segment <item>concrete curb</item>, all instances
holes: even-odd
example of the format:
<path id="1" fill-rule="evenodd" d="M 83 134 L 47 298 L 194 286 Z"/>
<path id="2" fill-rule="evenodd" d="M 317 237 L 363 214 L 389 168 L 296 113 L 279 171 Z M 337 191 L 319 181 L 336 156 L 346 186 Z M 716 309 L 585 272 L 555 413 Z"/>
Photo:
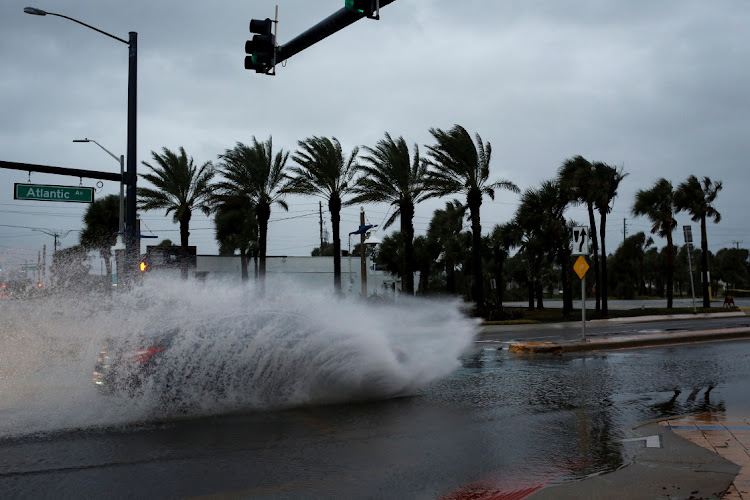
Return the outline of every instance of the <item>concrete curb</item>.
<path id="1" fill-rule="evenodd" d="M 687 343 L 742 339 L 750 338 L 750 327 L 674 333 L 666 334 L 662 333 L 592 339 L 584 341 L 552 342 L 522 342 L 514 343 L 509 346 L 509 352 L 513 353 L 548 354 L 560 354 L 568 352 L 579 352 L 631 348 Z"/>

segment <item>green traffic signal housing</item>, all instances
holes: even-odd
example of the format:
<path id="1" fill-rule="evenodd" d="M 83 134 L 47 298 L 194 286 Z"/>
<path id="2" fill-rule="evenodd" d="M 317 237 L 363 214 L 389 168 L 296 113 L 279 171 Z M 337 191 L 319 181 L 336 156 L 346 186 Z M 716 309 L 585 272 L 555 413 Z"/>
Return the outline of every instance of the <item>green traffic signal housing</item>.
<path id="1" fill-rule="evenodd" d="M 344 7 L 346 10 L 366 15 L 368 18 L 379 19 L 379 0 L 345 0 Z"/>
<path id="2" fill-rule="evenodd" d="M 254 70 L 258 73 L 268 73 L 275 67 L 275 54 L 276 50 L 275 37 L 272 33 L 273 20 L 267 18 L 263 20 L 252 19 L 250 22 L 250 32 L 255 34 L 251 40 L 246 41 L 245 46 L 246 55 L 245 60 L 245 69 L 250 70 Z"/>

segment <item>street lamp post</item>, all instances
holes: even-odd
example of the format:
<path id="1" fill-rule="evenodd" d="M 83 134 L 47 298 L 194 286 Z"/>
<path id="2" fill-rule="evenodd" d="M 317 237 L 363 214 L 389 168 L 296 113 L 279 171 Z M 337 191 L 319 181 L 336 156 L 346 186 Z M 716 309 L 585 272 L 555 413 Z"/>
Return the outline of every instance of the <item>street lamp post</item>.
<path id="1" fill-rule="evenodd" d="M 122 179 L 120 183 L 119 201 L 118 230 L 116 243 L 113 249 L 115 252 L 115 259 L 117 268 L 118 280 L 123 273 L 123 264 L 120 252 L 126 249 L 123 238 L 124 232 L 124 175 L 124 154 L 118 157 L 95 140 L 86 138 L 73 140 L 74 143 L 94 143 L 117 161 L 120 166 L 120 174 Z"/>
<path id="2" fill-rule="evenodd" d="M 140 251 L 136 231 L 136 195 L 137 173 L 136 148 L 137 114 L 137 32 L 129 32 L 129 37 L 127 41 L 123 39 L 75 19 L 67 16 L 32 7 L 25 7 L 24 12 L 31 15 L 44 16 L 49 15 L 63 18 L 76 23 L 128 45 L 129 49 L 128 82 L 127 142 L 127 175 L 120 180 L 127 185 L 127 191 L 125 217 L 125 243 L 126 251 L 125 268 L 127 272 L 122 275 L 128 282 L 130 277 L 134 272 L 137 255 Z"/>

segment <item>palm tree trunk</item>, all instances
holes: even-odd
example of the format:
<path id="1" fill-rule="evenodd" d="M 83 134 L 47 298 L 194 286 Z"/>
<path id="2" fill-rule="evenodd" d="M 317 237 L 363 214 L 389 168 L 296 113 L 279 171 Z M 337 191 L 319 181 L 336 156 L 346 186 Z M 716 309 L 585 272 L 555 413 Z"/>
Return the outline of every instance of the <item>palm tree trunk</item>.
<path id="1" fill-rule="evenodd" d="M 189 226 L 191 213 L 188 209 L 179 220 L 180 226 L 180 237 L 181 243 L 180 254 L 180 265 L 181 277 L 184 281 L 188 279 L 189 271 L 188 255 L 189 234 Z"/>
<path id="2" fill-rule="evenodd" d="M 481 225 L 480 221 L 481 193 L 477 190 L 471 190 L 467 196 L 467 205 L 470 211 L 471 224 L 472 228 L 472 272 L 474 277 L 473 284 L 473 298 L 480 312 L 484 310 L 484 293 L 481 250 Z"/>
<path id="3" fill-rule="evenodd" d="M 703 308 L 710 308 L 709 286 L 708 277 L 708 250 L 707 237 L 706 218 L 704 214 L 701 218 L 701 270 L 702 282 L 703 304 Z"/>
<path id="4" fill-rule="evenodd" d="M 412 203 L 408 202 L 403 202 L 400 206 L 400 219 L 401 231 L 404 238 L 403 284 L 402 289 L 407 295 L 414 295 L 414 250 L 413 246 L 414 232 L 413 223 L 414 207 Z"/>
<path id="5" fill-rule="evenodd" d="M 334 290 L 337 295 L 342 295 L 341 272 L 341 253 L 340 230 L 340 219 L 341 201 L 338 195 L 333 194 L 328 202 L 328 205 L 331 216 L 333 239 L 334 276 Z"/>
<path id="6" fill-rule="evenodd" d="M 593 203 L 589 202 L 588 206 L 590 229 L 589 231 L 591 239 L 593 254 L 593 261 L 595 284 L 595 310 L 598 314 L 601 306 L 600 302 L 601 298 L 601 286 L 599 262 L 598 251 L 598 241 Z"/>
<path id="7" fill-rule="evenodd" d="M 674 266 L 674 249 L 671 228 L 667 233 L 667 308 L 671 309 L 673 306 Z"/>
<path id="8" fill-rule="evenodd" d="M 241 256 L 241 273 L 242 281 L 246 283 L 249 279 L 248 266 L 248 258 L 245 248 L 240 248 Z"/>
<path id="9" fill-rule="evenodd" d="M 265 281 L 266 271 L 267 234 L 268 221 L 270 218 L 270 206 L 263 204 L 258 204 L 256 207 L 256 216 L 258 221 L 259 237 L 259 258 L 258 279 L 261 283 Z"/>
<path id="10" fill-rule="evenodd" d="M 606 236 L 606 229 L 607 215 L 606 211 L 602 211 L 601 214 L 600 230 L 601 248 L 601 291 L 600 295 L 601 299 L 601 312 L 604 317 L 608 316 L 608 273 L 607 269 Z"/>

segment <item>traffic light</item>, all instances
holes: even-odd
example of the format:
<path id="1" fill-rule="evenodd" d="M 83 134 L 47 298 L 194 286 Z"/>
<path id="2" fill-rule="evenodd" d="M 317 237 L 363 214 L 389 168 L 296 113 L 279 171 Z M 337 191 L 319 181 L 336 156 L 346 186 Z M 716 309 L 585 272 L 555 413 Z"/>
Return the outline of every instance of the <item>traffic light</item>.
<path id="1" fill-rule="evenodd" d="M 147 261 L 146 260 L 142 260 L 139 264 L 139 268 L 140 272 L 144 273 L 150 270 L 150 267 Z"/>
<path id="2" fill-rule="evenodd" d="M 247 55 L 245 58 L 245 69 L 250 70 L 254 70 L 258 73 L 267 73 L 272 70 L 275 65 L 275 37 L 272 33 L 272 27 L 273 21 L 268 18 L 262 20 L 252 19 L 250 22 L 250 32 L 255 34 L 251 40 L 246 41 L 245 50 Z"/>
<path id="3" fill-rule="evenodd" d="M 351 11 L 363 14 L 371 18 L 378 9 L 378 0 L 345 0 L 345 9 Z"/>

